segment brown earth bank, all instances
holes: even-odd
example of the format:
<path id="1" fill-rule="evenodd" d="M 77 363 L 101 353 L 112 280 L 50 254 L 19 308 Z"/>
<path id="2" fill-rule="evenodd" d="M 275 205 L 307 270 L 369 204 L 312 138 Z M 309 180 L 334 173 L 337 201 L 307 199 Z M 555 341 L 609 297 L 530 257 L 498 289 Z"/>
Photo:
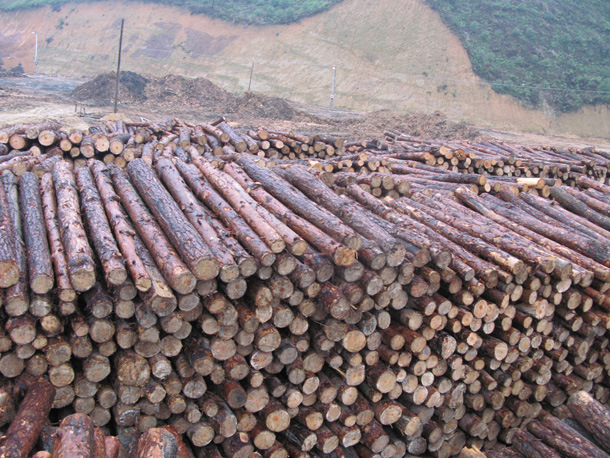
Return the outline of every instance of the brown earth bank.
<path id="1" fill-rule="evenodd" d="M 147 78 L 132 72 L 121 73 L 119 96 L 118 114 L 112 114 L 116 80 L 113 72 L 101 74 L 87 81 L 55 77 L 31 76 L 0 80 L 0 126 L 37 123 L 51 121 L 61 122 L 66 128 L 83 128 L 102 117 L 160 122 L 175 118 L 191 122 L 209 121 L 224 116 L 234 125 L 244 128 L 266 127 L 316 134 L 320 133 L 336 135 L 351 139 L 382 137 L 384 131 L 393 129 L 426 139 L 447 140 L 475 140 L 493 138 L 516 144 L 581 148 L 592 146 L 610 152 L 610 141 L 597 138 L 586 139 L 575 136 L 554 136 L 508 131 L 494 130 L 450 120 L 444 113 L 400 113 L 390 110 L 363 112 L 295 102 L 258 93 L 235 94 L 225 90 L 205 78 L 190 79 L 174 75 Z"/>
<path id="2" fill-rule="evenodd" d="M 185 76 L 192 79 L 204 76 L 227 91 L 243 93 L 251 91 L 306 104 L 320 106 L 329 104 L 333 75 L 333 65 L 337 67 L 334 107 L 365 112 L 390 109 L 398 113 L 444 113 L 450 121 L 476 125 L 484 128 L 526 132 L 534 134 L 610 138 L 610 111 L 607 106 L 587 106 L 574 113 L 559 115 L 549 110 L 533 110 L 525 108 L 510 97 L 498 95 L 474 75 L 466 52 L 457 38 L 422 0 L 346 0 L 327 12 L 291 25 L 264 27 L 244 27 L 190 13 L 183 9 L 138 2 L 120 3 L 69 4 L 58 8 L 43 8 L 14 13 L 1 13 L 0 47 L 6 68 L 12 67 L 22 60 L 26 72 L 33 72 L 34 29 L 39 32 L 38 71 L 45 74 L 78 77 L 95 75 L 113 70 L 116 65 L 120 19 L 126 17 L 122 67 L 151 79 L 169 74 Z"/>

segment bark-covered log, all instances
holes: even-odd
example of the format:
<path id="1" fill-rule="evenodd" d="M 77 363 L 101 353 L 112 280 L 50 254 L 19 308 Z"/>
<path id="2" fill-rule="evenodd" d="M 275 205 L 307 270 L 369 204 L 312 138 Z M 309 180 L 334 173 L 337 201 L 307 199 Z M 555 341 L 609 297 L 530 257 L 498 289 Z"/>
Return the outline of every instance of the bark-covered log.
<path id="1" fill-rule="evenodd" d="M 18 411 L 7 431 L 0 446 L 0 455 L 9 457 L 27 457 L 34 446 L 42 430 L 54 400 L 56 391 L 55 387 L 47 382 L 35 382 L 29 387 L 26 395 L 20 406 Z"/>
<path id="2" fill-rule="evenodd" d="M 127 279 L 127 272 L 125 266 L 125 260 L 121 254 L 114 238 L 99 194 L 90 169 L 86 167 L 78 167 L 76 170 L 76 177 L 86 224 L 94 246 L 102 267 L 107 284 L 111 286 L 117 286 L 123 284 Z"/>
<path id="3" fill-rule="evenodd" d="M 178 443 L 176 437 L 169 431 L 163 428 L 152 428 L 140 437 L 137 446 L 137 451 L 135 455 L 138 458 L 164 458 L 177 456 L 178 450 Z"/>
<path id="4" fill-rule="evenodd" d="M 274 253 L 279 253 L 283 251 L 285 247 L 285 242 L 276 231 L 274 227 L 268 223 L 264 216 L 257 212 L 257 204 L 253 204 L 240 193 L 231 178 L 226 176 L 206 162 L 197 157 L 194 162 L 206 178 L 216 189 L 233 207 L 248 224 L 265 242 Z"/>
<path id="5" fill-rule="evenodd" d="M 17 179 L 13 173 L 9 171 L 4 171 L 1 178 L 7 198 L 14 229 L 15 239 L 15 252 L 19 267 L 20 275 L 19 281 L 6 290 L 5 301 L 5 311 L 10 316 L 17 316 L 26 312 L 28 307 L 29 299 L 28 293 L 27 268 L 27 261 L 19 207 L 18 184 Z"/>
<path id="6" fill-rule="evenodd" d="M 91 250 L 80 214 L 80 205 L 74 175 L 67 161 L 61 161 L 56 164 L 53 170 L 53 180 L 55 188 L 57 207 L 57 215 L 71 282 L 75 290 L 81 292 L 88 290 L 95 284 L 96 280 L 92 248 Z"/>
<path id="7" fill-rule="evenodd" d="M 355 260 L 355 251 L 341 244 L 309 221 L 305 218 L 298 216 L 287 207 L 261 187 L 256 184 L 237 164 L 230 164 L 229 172 L 234 179 L 239 182 L 258 203 L 274 214 L 276 218 L 283 222 L 322 253 L 332 258 L 335 264 L 341 266 L 349 266 L 353 264 Z M 235 171 L 232 175 L 230 171 Z"/>
<path id="8" fill-rule="evenodd" d="M 219 266 L 217 261 L 213 256 L 207 244 L 183 214 L 171 195 L 161 183 L 151 167 L 139 158 L 129 163 L 127 168 L 131 179 L 134 185 L 161 227 L 185 262 L 199 280 L 209 280 L 215 278 L 219 272 Z"/>
<path id="9" fill-rule="evenodd" d="M 267 191 L 296 213 L 305 218 L 333 237 L 338 241 L 343 243 L 350 248 L 356 250 L 360 248 L 362 243 L 361 237 L 348 227 L 338 218 L 328 211 L 320 208 L 312 202 L 301 192 L 269 170 L 262 168 L 255 164 L 253 160 L 243 155 L 235 159 L 255 181 L 260 182 Z"/>
<path id="10" fill-rule="evenodd" d="M 0 288 L 6 288 L 18 283 L 20 276 L 20 271 L 18 259 L 15 250 L 15 238 L 14 227 L 8 202 L 4 187 L 0 187 L 0 279 Z"/>
<path id="11" fill-rule="evenodd" d="M 19 205 L 22 217 L 22 224 L 28 260 L 29 284 L 32 291 L 38 294 L 45 294 L 54 286 L 54 276 L 43 213 L 38 180 L 32 173 L 26 172 L 19 179 Z"/>
<path id="12" fill-rule="evenodd" d="M 610 453 L 610 411 L 586 392 L 581 391 L 572 395 L 568 401 L 567 405 L 577 421 L 587 430 L 595 440 L 597 444 L 607 452 Z"/>
<path id="13" fill-rule="evenodd" d="M 117 243 L 126 262 L 126 266 L 133 281 L 136 288 L 140 291 L 147 291 L 151 286 L 152 281 L 136 250 L 134 239 L 136 233 L 123 208 L 119 203 L 119 199 L 113 187 L 111 178 L 108 169 L 104 166 L 102 162 L 95 160 L 89 160 L 88 165 L 94 176 L 96 186 L 103 204 L 109 223 L 112 229 Z"/>
<path id="14" fill-rule="evenodd" d="M 260 261 L 263 266 L 270 266 L 275 262 L 276 256 L 266 245 L 260 238 L 230 206 L 209 184 L 205 182 L 198 168 L 177 160 L 176 165 L 185 180 L 198 197 L 206 204 L 235 236 L 248 250 L 252 255 Z"/>
<path id="15" fill-rule="evenodd" d="M 239 274 L 239 269 L 230 253 L 212 226 L 209 222 L 209 216 L 207 212 L 193 194 L 172 162 L 166 159 L 160 159 L 156 164 L 157 171 L 174 198 L 178 202 L 186 216 L 201 236 L 207 243 L 218 262 L 220 266 L 220 271 L 219 275 L 221 280 L 227 283 L 236 279 Z"/>
<path id="16" fill-rule="evenodd" d="M 53 456 L 58 458 L 79 457 L 94 457 L 95 430 L 91 418 L 85 415 L 79 413 L 70 415 L 63 419 L 58 428 L 53 443 Z"/>
<path id="17" fill-rule="evenodd" d="M 116 192 L 120 197 L 123 205 L 142 239 L 153 256 L 157 265 L 168 283 L 173 289 L 182 294 L 187 294 L 193 291 L 196 285 L 196 279 L 166 237 L 163 231 L 129 181 L 127 174 L 122 169 L 111 165 L 110 170 Z"/>

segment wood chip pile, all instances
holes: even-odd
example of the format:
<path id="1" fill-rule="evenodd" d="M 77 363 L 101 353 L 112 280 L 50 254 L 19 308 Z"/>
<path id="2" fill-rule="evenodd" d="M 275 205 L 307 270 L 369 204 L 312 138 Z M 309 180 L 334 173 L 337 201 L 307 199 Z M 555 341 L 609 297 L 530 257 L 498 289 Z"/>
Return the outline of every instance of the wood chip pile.
<path id="1" fill-rule="evenodd" d="M 0 280 L 3 330 L 0 334 L 0 424 L 8 426 L 17 414 L 15 403 L 26 385 L 29 394 L 41 379 L 50 382 L 48 409 L 34 409 L 63 422 L 60 427 L 119 437 L 130 454 L 150 455 L 150 447 L 181 447 L 186 456 L 348 456 L 383 457 L 426 454 L 443 457 L 459 454 L 465 445 L 482 450 L 513 442 L 527 422 L 563 405 L 571 395 L 583 390 L 604 404 L 610 399 L 610 187 L 606 184 L 607 158 L 595 150 L 563 155 L 555 172 L 550 150 L 521 159 L 516 146 L 504 156 L 487 144 L 485 154 L 473 147 L 419 143 L 396 133 L 393 144 L 370 142 L 360 146 L 332 138 L 265 131 L 240 133 L 223 121 L 195 126 L 173 120 L 165 125 L 107 123 L 83 132 L 63 132 L 53 124 L 0 130 Z M 339 159 L 271 159 L 257 154 L 273 141 L 326 154 Z M 13 445 L 11 425 L 0 447 Z M 458 167 L 463 153 L 474 169 Z M 457 170 L 442 166 L 457 157 Z M 496 168 L 513 158 L 512 169 Z"/>

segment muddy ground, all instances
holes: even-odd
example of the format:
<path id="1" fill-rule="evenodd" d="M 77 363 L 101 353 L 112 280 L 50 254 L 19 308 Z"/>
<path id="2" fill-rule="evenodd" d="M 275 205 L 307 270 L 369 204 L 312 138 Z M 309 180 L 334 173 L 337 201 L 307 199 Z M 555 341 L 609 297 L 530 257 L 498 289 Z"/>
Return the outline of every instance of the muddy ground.
<path id="1" fill-rule="evenodd" d="M 442 113 L 424 114 L 397 114 L 387 110 L 367 113 L 320 106 L 304 105 L 255 93 L 237 94 L 229 93 L 204 78 L 191 79 L 170 75 L 160 78 L 148 79 L 131 72 L 121 74 L 118 109 L 118 116 L 123 119 L 160 121 L 176 118 L 191 122 L 204 122 L 224 116 L 232 123 L 242 129 L 264 126 L 269 128 L 286 129 L 307 133 L 323 133 L 342 136 L 349 139 L 381 138 L 385 130 L 396 130 L 426 139 L 449 140 L 476 140 L 486 138 L 494 138 L 514 143 L 536 145 L 551 145 L 563 147 L 582 147 L 593 146 L 610 151 L 610 141 L 598 139 L 583 139 L 575 136 L 551 137 L 525 133 L 493 131 L 450 121 Z M 62 123 L 67 128 L 81 128 L 113 113 L 115 79 L 113 74 L 102 74 L 92 80 L 80 80 L 57 77 L 28 75 L 20 78 L 0 78 L 0 126 L 55 121 Z"/>

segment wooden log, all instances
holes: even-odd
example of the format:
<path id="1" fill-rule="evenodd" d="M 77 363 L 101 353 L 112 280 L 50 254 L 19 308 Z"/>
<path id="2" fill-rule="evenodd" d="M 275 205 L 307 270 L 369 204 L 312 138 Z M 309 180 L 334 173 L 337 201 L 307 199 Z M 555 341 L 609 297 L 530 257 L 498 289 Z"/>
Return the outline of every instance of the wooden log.
<path id="1" fill-rule="evenodd" d="M 7 288 L 17 283 L 21 274 L 18 260 L 15 249 L 15 234 L 13 222 L 11 217 L 11 213 L 4 187 L 0 187 L 0 280 L 0 288 Z"/>
<path id="2" fill-rule="evenodd" d="M 266 190 L 294 212 L 307 219 L 328 234 L 332 236 L 338 241 L 345 244 L 349 248 L 357 250 L 361 247 L 362 239 L 352 229 L 345 226 L 343 222 L 331 213 L 327 211 L 323 211 L 309 200 L 306 196 L 270 171 L 259 167 L 251 159 L 244 156 L 239 156 L 236 160 L 239 165 L 255 180 L 261 183 Z"/>
<path id="3" fill-rule="evenodd" d="M 142 435 L 138 441 L 137 447 L 137 451 L 134 456 L 138 458 L 163 458 L 171 456 L 177 456 L 178 450 L 178 442 L 176 437 L 169 431 L 163 428 L 152 428 Z"/>
<path id="4" fill-rule="evenodd" d="M 203 181 L 201 173 L 195 166 L 187 164 L 181 161 L 176 161 L 176 165 L 185 180 L 198 197 L 205 203 L 248 250 L 252 255 L 260 261 L 263 266 L 271 266 L 275 261 L 275 255 L 265 244 L 260 238 L 215 190 L 208 184 Z"/>
<path id="5" fill-rule="evenodd" d="M 186 218 L 170 194 L 163 186 L 150 166 L 140 159 L 129 162 L 127 169 L 131 180 L 159 224 L 163 229 L 165 233 L 188 266 L 199 280 L 209 280 L 215 278 L 219 272 L 219 267 L 208 246 L 199 234 Z"/>
<path id="6" fill-rule="evenodd" d="M 286 245 L 284 241 L 280 236 L 275 229 L 257 210 L 258 205 L 249 198 L 249 196 L 245 199 L 243 194 L 238 191 L 239 187 L 236 182 L 198 157 L 193 161 L 205 177 L 216 189 L 233 207 L 247 223 L 252 228 L 274 253 L 279 253 L 283 251 Z"/>
<path id="7" fill-rule="evenodd" d="M 296 186 L 314 201 L 328 209 L 364 237 L 380 245 L 387 255 L 388 266 L 397 266 L 401 264 L 405 255 L 405 248 L 401 243 L 370 219 L 367 214 L 357 208 L 348 199 L 339 197 L 318 179 L 298 167 L 293 167 L 276 172 Z"/>
<path id="8" fill-rule="evenodd" d="M 597 401 L 588 393 L 583 391 L 579 391 L 571 396 L 568 401 L 567 405 L 574 417 L 587 431 L 595 440 L 597 444 L 607 452 L 610 453 L 610 411 Z"/>
<path id="9" fill-rule="evenodd" d="M 76 456 L 83 457 L 90 457 L 94 456 L 94 445 L 95 435 L 94 426 L 91 419 L 85 415 L 76 413 L 64 418 L 60 424 L 53 442 L 53 457 L 72 457 Z"/>
<path id="10" fill-rule="evenodd" d="M 28 388 L 26 396 L 20 405 L 19 409 L 15 417 L 7 431 L 0 447 L 0 455 L 14 457 L 27 457 L 33 448 L 41 432 L 54 400 L 56 391 L 54 386 L 47 382 L 36 382 Z"/>
<path id="11" fill-rule="evenodd" d="M 528 431 L 565 456 L 574 457 L 574 458 L 584 456 L 601 457 L 605 455 L 603 451 L 599 449 L 583 438 L 575 431 L 564 424 L 559 420 L 549 415 L 541 422 L 534 421 L 527 424 Z"/>
<path id="12" fill-rule="evenodd" d="M 196 279 L 166 237 L 163 231 L 141 199 L 129 181 L 126 173 L 121 169 L 115 166 L 110 166 L 109 168 L 117 194 L 120 196 L 123 205 L 142 239 L 153 256 L 167 283 L 175 290 L 181 294 L 187 294 L 193 291 L 196 285 Z"/>
<path id="13" fill-rule="evenodd" d="M 24 314 L 27 310 L 29 301 L 28 291 L 27 270 L 27 261 L 19 207 L 18 184 L 17 179 L 13 173 L 9 171 L 2 172 L 2 184 L 5 190 L 6 195 L 15 233 L 15 252 L 19 267 L 20 274 L 19 281 L 7 289 L 5 297 L 5 311 L 10 316 L 16 316 Z"/>
<path id="14" fill-rule="evenodd" d="M 115 286 L 122 285 L 127 279 L 127 271 L 125 265 L 125 260 L 122 255 L 113 236 L 102 202 L 94 181 L 93 176 L 89 168 L 85 167 L 78 167 L 76 170 L 76 179 L 81 199 L 81 205 L 84 211 L 85 220 L 96 252 L 101 264 L 106 282 L 110 286 Z"/>
<path id="15" fill-rule="evenodd" d="M 74 176 L 67 161 L 57 162 L 53 170 L 53 182 L 55 187 L 56 201 L 60 203 L 57 207 L 57 217 L 61 234 L 71 282 L 76 291 L 82 292 L 92 288 L 96 281 L 92 249 L 89 244 L 80 214 L 80 204 Z"/>
<path id="16" fill-rule="evenodd" d="M 523 430 L 519 430 L 515 432 L 512 441 L 514 447 L 523 455 L 529 458 L 539 457 L 541 458 L 545 457 L 558 458 L 561 456 L 550 447 L 546 445 L 531 434 Z"/>
<path id="17" fill-rule="evenodd" d="M 227 283 L 236 279 L 239 274 L 239 270 L 233 258 L 220 238 L 209 222 L 209 216 L 203 207 L 195 197 L 190 190 L 171 161 L 164 159 L 160 159 L 156 164 L 157 171 L 173 196 L 180 205 L 185 214 L 189 220 L 209 246 L 220 265 L 220 276 L 221 280 Z"/>
<path id="18" fill-rule="evenodd" d="M 135 287 L 140 291 L 148 291 L 152 283 L 150 276 L 137 252 L 134 241 L 135 231 L 122 207 L 119 203 L 119 199 L 114 190 L 108 169 L 100 161 L 91 160 L 87 163 L 93 173 L 98 191 L 103 203 L 109 223 L 112 228 L 117 243 L 126 262 L 126 265 L 133 280 Z"/>
<path id="19" fill-rule="evenodd" d="M 345 266 L 353 265 L 355 258 L 355 251 L 344 246 L 335 240 L 306 219 L 296 215 L 286 206 L 262 188 L 255 186 L 255 182 L 236 164 L 229 164 L 232 166 L 228 170 L 235 180 L 239 182 L 258 203 L 264 207 L 277 218 L 288 226 L 318 250 L 323 253 L 332 258 L 336 265 Z"/>

